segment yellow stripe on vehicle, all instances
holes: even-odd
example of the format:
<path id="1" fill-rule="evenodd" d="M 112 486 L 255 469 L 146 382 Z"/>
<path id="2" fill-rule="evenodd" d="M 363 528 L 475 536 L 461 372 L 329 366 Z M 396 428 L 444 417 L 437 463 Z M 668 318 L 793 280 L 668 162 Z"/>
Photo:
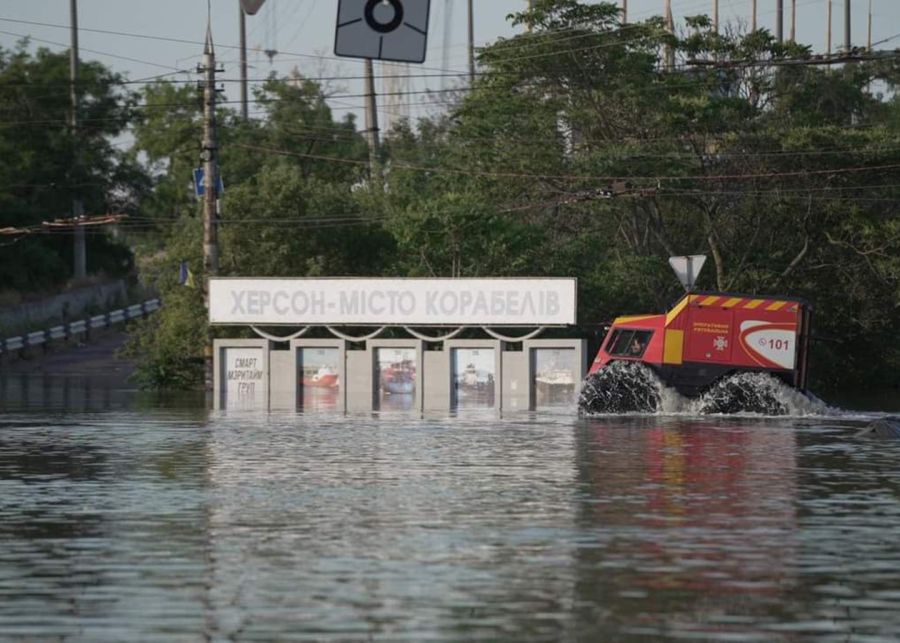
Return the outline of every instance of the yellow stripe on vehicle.
<path id="1" fill-rule="evenodd" d="M 629 323 L 640 321 L 660 316 L 655 314 L 653 315 L 642 315 L 624 316 L 618 317 L 614 320 L 614 324 Z"/>
<path id="2" fill-rule="evenodd" d="M 703 300 L 700 304 L 702 306 L 708 306 L 713 304 L 721 298 L 717 296 L 710 296 Z"/>
<path id="3" fill-rule="evenodd" d="M 682 364 L 683 356 L 684 330 L 666 329 L 664 339 L 664 349 L 663 362 L 666 364 L 673 364 L 678 365 Z"/>
<path id="4" fill-rule="evenodd" d="M 728 300 L 723 304 L 724 309 L 725 308 L 731 308 L 738 305 L 744 299 L 740 298 L 732 298 Z"/>
<path id="5" fill-rule="evenodd" d="M 693 301 L 696 296 L 692 295 L 690 296 L 686 296 L 680 300 L 676 306 L 666 314 L 665 325 L 668 326 L 683 312 L 689 301 Z"/>
<path id="6" fill-rule="evenodd" d="M 754 309 L 758 307 L 763 304 L 765 300 L 757 299 L 752 299 L 742 307 L 748 309 Z"/>
<path id="7" fill-rule="evenodd" d="M 775 301 L 766 308 L 767 311 L 776 311 L 785 306 L 788 303 L 784 301 Z"/>

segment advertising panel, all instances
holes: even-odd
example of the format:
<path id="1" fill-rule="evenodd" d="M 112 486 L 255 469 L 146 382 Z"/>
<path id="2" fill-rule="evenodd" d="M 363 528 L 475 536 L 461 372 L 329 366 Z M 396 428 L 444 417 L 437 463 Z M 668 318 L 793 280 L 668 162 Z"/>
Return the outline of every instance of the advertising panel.
<path id="1" fill-rule="evenodd" d="M 406 411 L 414 409 L 417 383 L 417 356 L 415 348 L 393 347 L 376 348 L 376 376 L 375 381 L 378 388 L 376 397 L 379 410 L 402 410 Z"/>
<path id="2" fill-rule="evenodd" d="M 222 376 L 225 382 L 225 409 L 264 409 L 267 405 L 263 349 L 259 348 L 226 348 L 223 352 Z"/>
<path id="3" fill-rule="evenodd" d="M 332 411 L 338 409 L 340 398 L 340 352 L 339 348 L 315 347 L 303 347 L 298 349 L 298 363 L 299 405 L 303 411 Z"/>
<path id="4" fill-rule="evenodd" d="M 577 400 L 577 386 L 581 379 L 578 363 L 578 356 L 575 348 L 534 348 L 532 352 L 534 379 L 534 399 L 536 408 L 553 407 L 574 407 Z"/>
<path id="5" fill-rule="evenodd" d="M 452 348 L 453 406 L 458 409 L 493 408 L 495 404 L 495 394 L 496 364 L 494 350 L 489 348 Z"/>
<path id="6" fill-rule="evenodd" d="M 576 278 L 470 279 L 301 279 L 215 278 L 210 280 L 210 324 L 286 325 L 368 325 L 432 326 L 473 325 L 500 326 L 554 326 L 573 325 L 576 320 Z"/>

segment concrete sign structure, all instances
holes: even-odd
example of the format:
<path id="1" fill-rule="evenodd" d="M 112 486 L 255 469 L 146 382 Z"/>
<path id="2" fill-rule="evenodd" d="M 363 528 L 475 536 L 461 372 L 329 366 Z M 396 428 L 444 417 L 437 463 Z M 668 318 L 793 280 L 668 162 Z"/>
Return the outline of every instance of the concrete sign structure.
<path id="1" fill-rule="evenodd" d="M 222 325 L 280 325 L 303 326 L 324 325 L 473 326 L 561 326 L 575 324 L 577 280 L 569 278 L 487 279 L 292 279 L 212 278 L 209 285 L 210 323 Z"/>
<path id="2" fill-rule="evenodd" d="M 335 54 L 339 56 L 417 63 L 424 62 L 426 53 L 430 0 L 339 0 L 335 46 Z"/>

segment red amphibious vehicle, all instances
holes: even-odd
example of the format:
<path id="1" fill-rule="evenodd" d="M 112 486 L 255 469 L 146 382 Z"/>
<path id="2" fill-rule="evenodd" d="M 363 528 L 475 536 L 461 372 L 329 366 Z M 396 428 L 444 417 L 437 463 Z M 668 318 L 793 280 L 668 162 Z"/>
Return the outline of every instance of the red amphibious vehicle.
<path id="1" fill-rule="evenodd" d="M 689 397 L 698 396 L 715 383 L 733 374 L 747 372 L 764 372 L 775 376 L 794 388 L 805 391 L 807 384 L 807 362 L 812 308 L 802 299 L 778 297 L 759 297 L 717 293 L 691 293 L 683 297 L 668 313 L 619 317 L 613 323 L 590 369 L 588 378 L 615 362 L 639 362 L 650 367 L 664 384 Z"/>

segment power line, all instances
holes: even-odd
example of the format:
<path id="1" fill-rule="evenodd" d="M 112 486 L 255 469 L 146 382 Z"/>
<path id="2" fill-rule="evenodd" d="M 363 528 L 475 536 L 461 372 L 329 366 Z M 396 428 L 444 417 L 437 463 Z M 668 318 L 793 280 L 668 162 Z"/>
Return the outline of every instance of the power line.
<path id="1" fill-rule="evenodd" d="M 900 168 L 900 163 L 871 166 L 861 166 L 815 170 L 803 170 L 780 172 L 767 172 L 736 174 L 706 175 L 623 175 L 616 176 L 540 174 L 516 172 L 466 170 L 457 168 L 431 167 L 400 163 L 392 163 L 389 168 L 403 170 L 498 178 L 515 178 L 590 181 L 635 181 L 674 182 L 691 180 L 702 181 L 727 180 L 743 180 L 755 178 L 770 178 L 853 173 L 895 169 Z M 366 165 L 366 161 L 302 153 L 250 145 L 234 143 L 234 147 L 277 155 L 307 158 L 345 164 Z"/>

